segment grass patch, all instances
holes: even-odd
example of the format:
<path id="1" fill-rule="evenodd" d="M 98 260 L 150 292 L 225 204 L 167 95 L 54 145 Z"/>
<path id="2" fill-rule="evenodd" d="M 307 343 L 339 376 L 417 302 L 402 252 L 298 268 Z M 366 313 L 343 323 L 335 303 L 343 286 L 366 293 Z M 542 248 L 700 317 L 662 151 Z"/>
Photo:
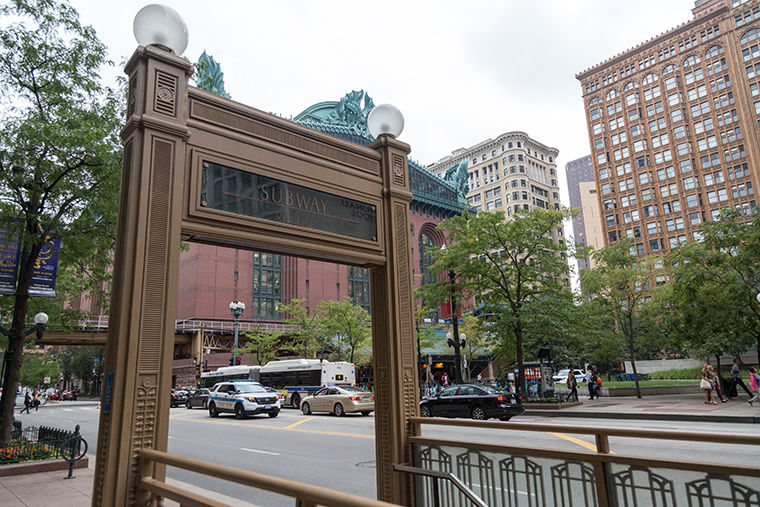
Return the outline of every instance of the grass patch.
<path id="1" fill-rule="evenodd" d="M 649 377 L 653 379 L 668 379 L 697 380 L 701 378 L 702 369 L 698 366 L 693 368 L 668 370 L 650 373 Z"/>
<path id="2" fill-rule="evenodd" d="M 639 385 L 642 387 L 647 386 L 668 386 L 691 385 L 698 385 L 698 379 L 685 379 L 681 380 L 673 379 L 665 379 L 643 380 L 639 381 Z M 615 380 L 607 381 L 603 379 L 603 387 L 635 387 L 635 381 L 617 381 Z"/>

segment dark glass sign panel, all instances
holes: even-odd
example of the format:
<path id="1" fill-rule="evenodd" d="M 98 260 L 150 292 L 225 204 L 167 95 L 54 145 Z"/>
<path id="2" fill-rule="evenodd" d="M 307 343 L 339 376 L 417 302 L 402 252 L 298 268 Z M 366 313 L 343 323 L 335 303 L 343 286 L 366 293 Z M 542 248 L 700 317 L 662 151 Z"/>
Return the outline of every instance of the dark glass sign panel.
<path id="1" fill-rule="evenodd" d="M 377 215 L 376 206 L 240 170 L 211 162 L 202 161 L 201 205 L 209 208 L 282 223 L 373 241 L 377 241 Z"/>

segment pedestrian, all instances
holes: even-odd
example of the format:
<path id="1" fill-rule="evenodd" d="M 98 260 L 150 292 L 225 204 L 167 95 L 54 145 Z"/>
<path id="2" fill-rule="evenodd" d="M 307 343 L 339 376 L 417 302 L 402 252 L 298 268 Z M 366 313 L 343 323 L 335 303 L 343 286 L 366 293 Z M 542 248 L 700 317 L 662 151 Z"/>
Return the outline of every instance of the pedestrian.
<path id="1" fill-rule="evenodd" d="M 33 396 L 33 405 L 35 409 L 36 413 L 38 410 L 38 408 L 41 403 L 40 400 L 40 391 L 35 389 Z"/>
<path id="2" fill-rule="evenodd" d="M 715 393 L 722 403 L 726 403 L 728 401 L 723 395 L 722 390 L 720 386 L 720 380 L 715 373 L 714 368 L 710 365 L 708 365 L 711 379 L 712 387 Z"/>
<path id="3" fill-rule="evenodd" d="M 705 394 L 705 404 L 710 404 L 717 405 L 717 402 L 714 401 L 712 395 L 713 389 L 710 372 L 708 364 L 704 364 L 702 371 L 700 383 L 700 388 L 704 390 Z"/>
<path id="4" fill-rule="evenodd" d="M 30 408 L 32 403 L 32 399 L 28 391 L 25 392 L 24 402 L 25 408 L 20 411 L 21 414 L 25 411 L 26 411 L 28 415 L 30 412 Z"/>
<path id="5" fill-rule="evenodd" d="M 594 399 L 596 380 L 596 375 L 594 371 L 592 366 L 589 366 L 586 373 L 586 380 L 587 386 L 589 393 L 589 401 Z"/>
<path id="6" fill-rule="evenodd" d="M 577 385 L 577 381 L 571 369 L 570 375 L 569 373 L 567 381 L 567 386 L 570 392 L 568 396 L 568 401 L 578 401 Z"/>
<path id="7" fill-rule="evenodd" d="M 515 391 L 515 376 L 514 371 L 510 371 L 507 375 L 507 381 L 510 387 L 510 391 L 513 392 Z"/>
<path id="8" fill-rule="evenodd" d="M 603 385 L 603 383 L 602 379 L 600 375 L 598 375 L 597 374 L 594 388 L 595 394 L 597 399 L 599 399 Z"/>
<path id="9" fill-rule="evenodd" d="M 758 375 L 756 369 L 753 367 L 749 368 L 750 376 L 749 374 L 750 385 L 750 389 L 754 392 L 754 396 L 747 402 L 752 406 L 754 401 L 760 401 L 760 397 L 758 389 L 760 382 L 760 375 Z"/>
<path id="10" fill-rule="evenodd" d="M 449 385 L 449 377 L 447 373 L 445 372 L 444 372 L 441 378 L 441 380 L 443 387 L 448 387 Z"/>
<path id="11" fill-rule="evenodd" d="M 750 391 L 744 383 L 741 377 L 740 359 L 738 357 L 734 359 L 732 369 L 731 367 L 732 381 L 732 390 L 736 389 L 737 394 L 738 396 L 738 389 L 735 388 L 740 385 L 750 398 L 754 397 Z"/>

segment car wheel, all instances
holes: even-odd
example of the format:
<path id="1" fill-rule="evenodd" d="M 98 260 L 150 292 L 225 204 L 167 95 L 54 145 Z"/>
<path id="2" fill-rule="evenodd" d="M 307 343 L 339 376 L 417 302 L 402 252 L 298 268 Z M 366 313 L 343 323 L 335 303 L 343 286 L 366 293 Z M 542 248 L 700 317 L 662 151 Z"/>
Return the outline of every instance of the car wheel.
<path id="1" fill-rule="evenodd" d="M 511 416 L 503 416 L 499 418 L 501 421 L 509 421 L 511 418 Z"/>
<path id="2" fill-rule="evenodd" d="M 343 407 L 340 403 L 336 403 L 334 407 L 334 414 L 339 417 L 345 416 L 345 412 Z"/>
<path id="3" fill-rule="evenodd" d="M 291 397 L 291 405 L 293 408 L 297 408 L 300 406 L 301 398 L 300 400 L 300 395 L 298 393 L 294 393 Z"/>
<path id="4" fill-rule="evenodd" d="M 422 405 L 420 408 L 420 413 L 421 417 L 432 417 L 432 412 L 431 408 L 427 405 Z"/>
<path id="5" fill-rule="evenodd" d="M 234 412 L 236 418 L 238 419 L 242 419 L 246 418 L 245 412 L 242 403 L 239 403 L 235 405 Z"/>
<path id="6" fill-rule="evenodd" d="M 305 415 L 309 415 L 311 414 L 311 410 L 308 402 L 304 402 L 301 407 L 302 413 Z"/>
<path id="7" fill-rule="evenodd" d="M 192 409 L 192 405 L 190 401 L 188 400 L 186 403 L 186 408 L 188 409 Z"/>
<path id="8" fill-rule="evenodd" d="M 219 413 L 215 405 L 216 404 L 212 402 L 209 406 L 209 416 L 213 418 L 218 417 Z"/>
<path id="9" fill-rule="evenodd" d="M 475 420 L 486 420 L 487 416 L 485 411 L 482 407 L 478 406 L 475 406 L 471 411 L 471 418 Z"/>
<path id="10" fill-rule="evenodd" d="M 273 411 L 268 413 L 268 415 L 270 418 L 274 418 L 278 416 L 279 410 L 277 411 Z"/>
<path id="11" fill-rule="evenodd" d="M 368 416 L 370 413 L 370 411 L 362 411 L 361 414 L 363 416 Z"/>

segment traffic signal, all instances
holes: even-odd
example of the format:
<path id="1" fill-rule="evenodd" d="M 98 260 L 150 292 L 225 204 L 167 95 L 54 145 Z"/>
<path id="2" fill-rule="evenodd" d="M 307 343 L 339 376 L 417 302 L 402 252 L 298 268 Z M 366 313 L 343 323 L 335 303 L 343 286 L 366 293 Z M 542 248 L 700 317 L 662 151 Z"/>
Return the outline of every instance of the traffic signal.
<path id="1" fill-rule="evenodd" d="M 233 366 L 234 364 L 234 358 L 232 357 L 230 357 L 229 362 L 229 366 Z"/>
<path id="2" fill-rule="evenodd" d="M 236 365 L 240 365 L 241 363 L 241 357 L 237 357 L 236 360 Z"/>

